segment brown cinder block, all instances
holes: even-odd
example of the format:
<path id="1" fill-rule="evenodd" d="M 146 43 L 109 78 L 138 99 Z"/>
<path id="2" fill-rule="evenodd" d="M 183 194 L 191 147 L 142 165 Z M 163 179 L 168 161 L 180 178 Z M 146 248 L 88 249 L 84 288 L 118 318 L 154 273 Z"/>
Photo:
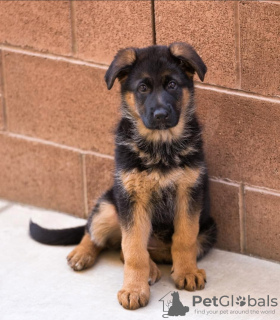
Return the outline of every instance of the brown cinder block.
<path id="1" fill-rule="evenodd" d="M 157 44 L 169 44 L 176 41 L 181 41 L 189 43 L 193 46 L 201 56 L 208 67 L 208 71 L 206 75 L 205 82 L 228 87 L 236 87 L 236 75 L 235 70 L 236 66 L 235 49 L 235 42 L 234 1 L 160 1 L 155 2 Z"/>
<path id="2" fill-rule="evenodd" d="M 9 130 L 13 132 L 53 141 L 59 143 L 88 150 L 96 151 L 107 154 L 113 154 L 113 131 L 118 115 L 118 109 L 120 101 L 118 93 L 118 83 L 112 90 L 108 92 L 104 79 L 105 70 L 53 60 L 12 53 L 5 53 L 6 76 L 6 100 L 8 123 Z"/>
<path id="3" fill-rule="evenodd" d="M 280 28 L 279 24 L 280 16 L 280 8 L 279 4 L 265 3 L 260 3 L 243 1 L 243 2 L 239 4 L 240 12 L 241 47 L 242 70 L 241 79 L 242 89 L 255 92 L 258 92 L 265 95 L 280 95 L 280 83 L 279 79 L 280 71 L 279 55 L 280 47 Z"/>
<path id="4" fill-rule="evenodd" d="M 239 210 L 239 188 L 234 186 L 229 185 L 213 181 L 211 181 L 210 184 L 211 210 L 211 214 L 215 220 L 217 224 L 218 230 L 218 240 L 216 246 L 218 248 L 235 252 L 240 252 L 240 233 Z"/>
<path id="5" fill-rule="evenodd" d="M 152 32 L 151 9 L 151 1 L 77 1 L 74 3 L 75 11 L 75 16 L 77 48 L 77 54 L 80 58 L 105 64 L 109 64 L 118 50 L 127 47 L 140 47 L 152 45 Z"/>
<path id="6" fill-rule="evenodd" d="M 70 12 L 69 1 L 0 1 L 0 42 L 22 47 L 31 48 L 38 50 L 67 55 L 71 54 L 72 43 L 71 34 Z"/>
<path id="7" fill-rule="evenodd" d="M 200 119 L 203 125 L 203 135 L 205 143 L 205 151 L 208 165 L 211 176 L 221 177 L 243 182 L 258 186 L 262 186 L 278 190 L 280 189 L 280 170 L 279 166 L 280 160 L 279 138 L 280 134 L 280 104 L 244 97 L 231 95 L 224 93 L 201 89 L 196 89 L 197 108 Z"/>
<path id="8" fill-rule="evenodd" d="M 0 197 L 6 199 L 13 201 L 21 202 L 69 213 L 79 216 L 83 216 L 85 211 L 84 208 L 81 156 L 77 153 L 51 146 L 7 136 L 0 134 Z"/>
<path id="9" fill-rule="evenodd" d="M 113 186 L 114 165 L 114 161 L 110 159 L 103 158 L 92 155 L 85 155 L 86 176 L 87 184 L 88 209 L 88 213 L 93 209 L 93 205 L 100 196 L 110 188 Z"/>
<path id="10" fill-rule="evenodd" d="M 280 196 L 276 196 L 268 194 L 246 190 L 245 198 L 246 204 L 246 215 L 247 253 L 260 256 L 269 259 L 280 261 Z"/>

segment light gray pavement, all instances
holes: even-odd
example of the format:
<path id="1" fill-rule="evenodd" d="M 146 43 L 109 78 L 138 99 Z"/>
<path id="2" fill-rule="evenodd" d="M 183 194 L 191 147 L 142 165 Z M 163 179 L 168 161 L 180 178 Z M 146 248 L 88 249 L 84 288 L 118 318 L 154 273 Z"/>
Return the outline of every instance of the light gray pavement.
<path id="1" fill-rule="evenodd" d="M 76 273 L 67 266 L 66 257 L 73 247 L 51 247 L 34 242 L 28 235 L 28 224 L 30 218 L 46 227 L 62 228 L 85 224 L 85 220 L 53 212 L 0 201 L 0 320 L 66 320 L 141 319 L 163 319 L 163 302 L 159 301 L 163 296 L 176 290 L 170 277 L 170 266 L 161 265 L 162 279 L 151 288 L 151 298 L 147 307 L 134 311 L 126 311 L 119 305 L 116 297 L 117 291 L 121 288 L 123 277 L 123 267 L 117 252 L 104 252 L 92 269 Z M 199 263 L 199 267 L 206 270 L 208 278 L 207 287 L 202 291 L 191 292 L 179 291 L 181 303 L 189 307 L 189 311 L 185 316 L 169 318 L 174 319 L 219 319 L 223 320 L 232 319 L 260 319 L 265 320 L 280 319 L 280 264 L 219 250 L 214 250 Z M 208 308 L 201 303 L 193 307 L 193 296 L 199 296 L 203 299 L 208 298 L 227 296 L 221 300 L 224 305 L 233 296 L 234 306 L 214 306 L 213 302 Z M 255 299 L 260 305 L 264 302 L 265 306 L 248 307 L 248 298 L 249 294 L 253 305 Z M 236 304 L 238 296 L 245 297 L 246 305 L 241 307 Z M 278 304 L 277 308 L 270 305 L 273 298 Z M 268 306 L 268 295 L 270 302 Z"/>

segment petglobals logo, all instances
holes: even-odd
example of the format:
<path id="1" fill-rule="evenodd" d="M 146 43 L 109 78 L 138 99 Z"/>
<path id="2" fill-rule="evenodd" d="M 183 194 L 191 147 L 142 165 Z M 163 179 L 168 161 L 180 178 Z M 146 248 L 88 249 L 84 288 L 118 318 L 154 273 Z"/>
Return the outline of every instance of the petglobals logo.
<path id="1" fill-rule="evenodd" d="M 277 313 L 278 308 L 278 299 L 269 295 L 258 297 L 251 295 L 226 295 L 207 297 L 203 297 L 199 295 L 194 295 L 188 298 L 187 302 L 180 299 L 178 291 L 170 291 L 159 300 L 162 304 L 163 318 L 167 318 L 177 316 L 186 316 L 188 312 L 188 317 L 193 314 L 202 315 L 214 315 L 221 316 L 222 319 L 227 315 L 235 314 L 236 315 L 244 314 L 269 316 Z M 191 310 L 188 306 L 192 306 Z"/>
<path id="2" fill-rule="evenodd" d="M 201 305 L 199 306 L 210 307 L 227 307 L 231 306 L 232 307 L 236 305 L 242 307 L 246 305 L 248 307 L 277 307 L 278 305 L 277 298 L 271 298 L 268 294 L 264 299 L 263 297 L 259 298 L 253 297 L 249 295 L 247 296 L 237 296 L 237 297 L 233 295 L 229 296 L 228 295 L 224 295 L 219 297 L 214 296 L 211 298 L 204 298 L 204 299 L 200 296 L 193 296 L 193 301 L 192 305 L 195 307 Z"/>

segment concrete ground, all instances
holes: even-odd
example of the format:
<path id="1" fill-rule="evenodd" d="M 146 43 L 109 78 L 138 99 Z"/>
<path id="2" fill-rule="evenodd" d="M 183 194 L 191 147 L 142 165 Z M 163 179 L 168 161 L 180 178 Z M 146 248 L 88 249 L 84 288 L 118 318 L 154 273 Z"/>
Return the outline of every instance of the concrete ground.
<path id="1" fill-rule="evenodd" d="M 69 268 L 66 262 L 66 256 L 73 247 L 53 247 L 40 244 L 29 238 L 28 231 L 28 224 L 30 218 L 46 227 L 61 228 L 84 224 L 85 220 L 79 219 L 62 214 L 0 201 L 0 249 L 1 255 L 0 262 L 0 320 L 39 320 L 72 320 L 81 319 L 85 320 L 112 319 L 162 319 L 167 312 L 163 310 L 163 302 L 159 301 L 162 297 L 165 305 L 164 310 L 168 310 L 166 305 L 172 298 L 171 293 L 177 291 L 170 277 L 170 266 L 161 265 L 162 279 L 151 287 L 151 298 L 147 307 L 134 311 L 124 310 L 119 304 L 116 297 L 118 290 L 122 287 L 123 273 L 123 265 L 119 259 L 119 252 L 104 252 L 99 259 L 94 267 L 86 271 L 76 272 Z M 202 291 L 191 292 L 179 291 L 180 300 L 184 306 L 189 306 L 189 312 L 179 318 L 200 319 L 263 319 L 280 319 L 280 264 L 219 250 L 214 250 L 198 264 L 207 271 L 207 287 Z M 214 305 L 213 296 L 218 299 L 217 306 Z M 193 306 L 193 299 L 201 302 Z M 234 306 L 225 306 L 229 302 Z M 239 306 L 237 303 L 240 295 Z"/>

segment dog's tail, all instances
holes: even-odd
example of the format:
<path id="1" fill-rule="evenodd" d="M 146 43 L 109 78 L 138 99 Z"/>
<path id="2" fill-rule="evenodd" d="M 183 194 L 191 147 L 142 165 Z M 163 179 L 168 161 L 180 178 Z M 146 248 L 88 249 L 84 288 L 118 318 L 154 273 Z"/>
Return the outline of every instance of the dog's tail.
<path id="1" fill-rule="evenodd" d="M 216 224 L 214 220 L 210 215 L 204 223 L 200 225 L 200 228 L 198 238 L 198 246 L 197 259 L 199 260 L 209 252 L 209 250 L 213 247 L 216 242 L 217 238 L 217 228 Z"/>
<path id="2" fill-rule="evenodd" d="M 30 220 L 29 231 L 31 238 L 38 242 L 45 244 L 52 245 L 71 245 L 78 244 L 81 240 L 85 233 L 85 226 L 63 229 L 47 229 L 42 227 L 35 223 Z"/>

